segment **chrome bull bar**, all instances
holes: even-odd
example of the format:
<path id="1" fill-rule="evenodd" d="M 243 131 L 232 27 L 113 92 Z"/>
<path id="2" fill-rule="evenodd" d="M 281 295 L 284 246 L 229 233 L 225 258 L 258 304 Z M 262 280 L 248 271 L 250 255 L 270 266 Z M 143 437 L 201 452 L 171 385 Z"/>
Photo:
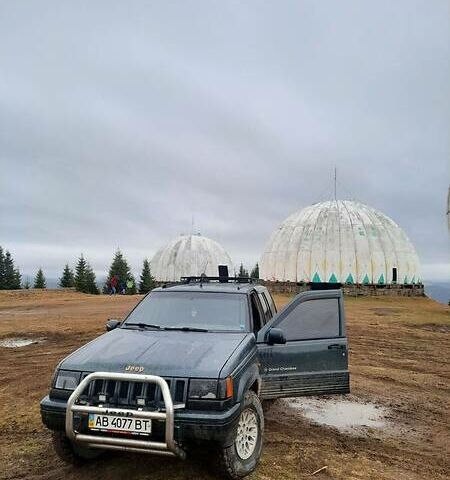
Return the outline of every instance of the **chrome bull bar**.
<path id="1" fill-rule="evenodd" d="M 177 445 L 174 439 L 174 408 L 169 388 L 165 380 L 161 377 L 153 375 L 104 372 L 96 372 L 90 374 L 83 379 L 70 396 L 67 403 L 65 426 L 66 435 L 71 441 L 85 443 L 87 447 L 117 450 L 122 450 L 163 455 L 173 455 L 184 459 L 186 455 L 185 451 Z M 137 410 L 109 407 L 82 405 L 75 404 L 79 397 L 90 383 L 98 379 L 103 380 L 114 380 L 145 383 L 156 383 L 160 388 L 165 407 L 165 412 Z M 160 442 L 101 436 L 83 434 L 74 430 L 73 419 L 73 413 L 90 413 L 131 416 L 137 418 L 165 421 L 165 442 Z"/>

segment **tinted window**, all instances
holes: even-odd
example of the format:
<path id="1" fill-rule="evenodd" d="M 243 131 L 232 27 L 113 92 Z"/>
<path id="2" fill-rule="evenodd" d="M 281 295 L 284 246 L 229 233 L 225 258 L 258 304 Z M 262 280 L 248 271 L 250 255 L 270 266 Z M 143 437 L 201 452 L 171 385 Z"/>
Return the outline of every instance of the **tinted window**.
<path id="1" fill-rule="evenodd" d="M 252 293 L 251 298 L 251 303 L 253 322 L 253 328 L 255 333 L 259 331 L 263 324 L 262 321 L 259 307 L 258 306 L 257 295 Z"/>
<path id="2" fill-rule="evenodd" d="M 266 298 L 270 308 L 271 314 L 273 315 L 278 312 L 277 311 L 277 310 L 272 297 L 268 291 L 267 290 L 263 293 L 265 297 Z"/>
<path id="3" fill-rule="evenodd" d="M 263 309 L 264 314 L 266 315 L 268 311 L 268 309 L 267 300 L 266 300 L 264 295 L 263 294 L 259 292 L 258 295 L 260 299 L 261 304 Z"/>
<path id="4" fill-rule="evenodd" d="M 297 305 L 278 326 L 283 330 L 287 341 L 292 340 L 297 340 L 321 338 L 330 338 L 339 336 L 339 314 L 338 299 L 318 299 L 304 302 Z"/>
<path id="5" fill-rule="evenodd" d="M 247 321 L 247 299 L 245 294 L 235 294 L 200 292 L 153 292 L 144 299 L 129 315 L 124 325 L 128 323 L 139 323 L 154 324 L 164 327 L 189 327 L 202 328 L 210 330 L 241 331 L 246 329 Z"/>
<path id="6" fill-rule="evenodd" d="M 260 299 L 260 302 L 262 306 L 264 312 L 264 316 L 265 320 L 264 323 L 267 323 L 272 317 L 272 312 L 266 296 L 263 292 L 258 292 L 258 295 Z"/>

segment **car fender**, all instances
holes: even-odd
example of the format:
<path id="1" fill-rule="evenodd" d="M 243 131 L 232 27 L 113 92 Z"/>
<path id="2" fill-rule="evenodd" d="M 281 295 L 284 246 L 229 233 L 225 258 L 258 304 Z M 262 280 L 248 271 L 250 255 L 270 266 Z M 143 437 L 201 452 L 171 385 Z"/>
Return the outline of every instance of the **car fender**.
<path id="1" fill-rule="evenodd" d="M 255 393 L 259 395 L 261 380 L 259 372 L 259 368 L 255 360 L 252 364 L 248 365 L 241 375 L 239 381 L 236 400 L 242 402 L 244 398 L 245 394 L 256 382 L 257 386 Z"/>

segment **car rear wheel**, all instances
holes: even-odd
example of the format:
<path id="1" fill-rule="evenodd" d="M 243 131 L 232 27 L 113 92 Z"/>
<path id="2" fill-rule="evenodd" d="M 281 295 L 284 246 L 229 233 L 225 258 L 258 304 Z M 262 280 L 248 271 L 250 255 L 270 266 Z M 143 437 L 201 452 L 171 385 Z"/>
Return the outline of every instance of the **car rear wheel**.
<path id="1" fill-rule="evenodd" d="M 263 443 L 264 417 L 261 403 L 257 395 L 253 391 L 248 391 L 245 396 L 241 410 L 238 424 L 234 436 L 234 440 L 232 444 L 226 447 L 222 447 L 219 453 L 219 461 L 221 473 L 234 480 L 242 478 L 251 473 L 256 467 L 260 459 Z"/>
<path id="2" fill-rule="evenodd" d="M 95 449 L 79 445 L 71 442 L 63 432 L 52 432 L 52 440 L 54 449 L 59 458 L 60 458 L 67 463 L 75 465 L 81 465 L 94 459 L 101 455 L 104 451 L 97 449 Z"/>

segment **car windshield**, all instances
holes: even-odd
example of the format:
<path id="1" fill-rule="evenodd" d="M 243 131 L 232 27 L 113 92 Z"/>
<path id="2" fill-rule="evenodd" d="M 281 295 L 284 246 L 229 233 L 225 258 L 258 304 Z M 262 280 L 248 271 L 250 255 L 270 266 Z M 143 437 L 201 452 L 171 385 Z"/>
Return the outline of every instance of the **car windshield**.
<path id="1" fill-rule="evenodd" d="M 172 328 L 197 329 L 217 331 L 245 331 L 247 322 L 247 303 L 245 294 L 205 292 L 153 292 L 144 299 L 130 314 L 124 323 L 123 327 L 142 324 L 165 328 Z"/>

